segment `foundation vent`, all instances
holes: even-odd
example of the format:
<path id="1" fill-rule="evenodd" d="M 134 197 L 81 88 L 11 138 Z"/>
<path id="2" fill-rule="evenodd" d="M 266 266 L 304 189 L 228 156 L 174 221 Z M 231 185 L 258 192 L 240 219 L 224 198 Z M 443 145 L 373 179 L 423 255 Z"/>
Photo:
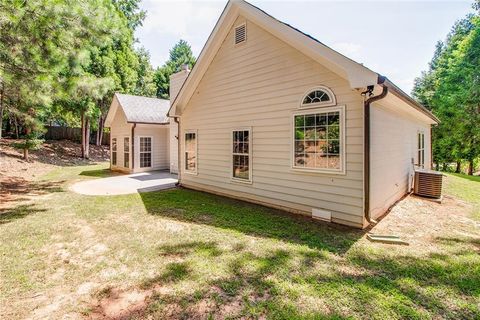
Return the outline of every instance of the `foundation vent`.
<path id="1" fill-rule="evenodd" d="M 420 169 L 415 171 L 414 192 L 416 195 L 438 199 L 441 198 L 442 192 L 442 180 L 443 174 L 437 171 Z"/>
<path id="2" fill-rule="evenodd" d="M 246 40 L 247 35 L 246 32 L 246 24 L 242 24 L 242 25 L 236 27 L 235 30 L 235 44 L 239 44 L 245 42 Z"/>

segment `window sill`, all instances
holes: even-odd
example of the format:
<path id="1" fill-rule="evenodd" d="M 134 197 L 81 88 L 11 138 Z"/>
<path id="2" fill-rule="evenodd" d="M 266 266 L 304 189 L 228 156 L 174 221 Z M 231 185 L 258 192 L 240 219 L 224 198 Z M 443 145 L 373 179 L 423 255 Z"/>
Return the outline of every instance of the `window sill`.
<path id="1" fill-rule="evenodd" d="M 233 183 L 245 184 L 250 185 L 252 184 L 252 180 L 245 180 L 231 177 L 230 181 Z"/>
<path id="2" fill-rule="evenodd" d="M 198 175 L 198 172 L 187 171 L 183 171 L 184 174 L 196 176 Z"/>
<path id="3" fill-rule="evenodd" d="M 344 170 L 340 171 L 328 170 L 316 169 L 312 169 L 295 167 L 291 167 L 290 171 L 297 173 L 302 173 L 309 174 L 307 173 L 313 174 L 332 175 L 346 175 L 346 173 Z"/>

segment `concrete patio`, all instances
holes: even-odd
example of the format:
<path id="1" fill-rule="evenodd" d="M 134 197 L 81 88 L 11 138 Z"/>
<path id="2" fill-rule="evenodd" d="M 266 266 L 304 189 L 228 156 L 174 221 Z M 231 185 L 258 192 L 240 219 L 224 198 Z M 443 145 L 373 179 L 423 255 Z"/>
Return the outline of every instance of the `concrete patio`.
<path id="1" fill-rule="evenodd" d="M 175 187 L 177 180 L 177 176 L 167 171 L 151 171 L 153 172 L 148 172 L 124 175 L 78 182 L 71 186 L 71 190 L 77 193 L 87 195 L 96 195 L 100 196 L 111 195 L 118 195 L 154 191 L 172 188 Z"/>

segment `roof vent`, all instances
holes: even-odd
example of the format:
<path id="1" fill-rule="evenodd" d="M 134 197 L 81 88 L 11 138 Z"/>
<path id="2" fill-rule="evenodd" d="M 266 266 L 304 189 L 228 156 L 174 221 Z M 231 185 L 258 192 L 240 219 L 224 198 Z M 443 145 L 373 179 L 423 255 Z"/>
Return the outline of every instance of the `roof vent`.
<path id="1" fill-rule="evenodd" d="M 439 199 L 442 194 L 442 180 L 443 174 L 432 170 L 419 169 L 415 171 L 414 193 L 421 196 Z"/>
<path id="2" fill-rule="evenodd" d="M 246 40 L 246 24 L 242 24 L 242 25 L 236 27 L 235 30 L 235 44 L 239 44 L 245 42 Z"/>

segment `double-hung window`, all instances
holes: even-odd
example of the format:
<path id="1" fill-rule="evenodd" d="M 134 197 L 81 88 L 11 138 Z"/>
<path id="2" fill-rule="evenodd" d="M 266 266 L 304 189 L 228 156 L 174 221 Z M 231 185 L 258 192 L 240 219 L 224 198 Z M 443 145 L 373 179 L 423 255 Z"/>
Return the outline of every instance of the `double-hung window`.
<path id="1" fill-rule="evenodd" d="M 323 172 L 338 173 L 343 173 L 345 169 L 344 140 L 344 107 L 329 107 L 300 113 L 294 115 L 293 127 L 294 133 L 294 145 L 293 168 Z"/>
<path id="2" fill-rule="evenodd" d="M 151 167 L 152 165 L 152 138 L 150 137 L 140 137 L 140 146 L 139 150 L 140 160 L 140 168 L 144 168 Z"/>
<path id="3" fill-rule="evenodd" d="M 129 157 L 130 151 L 130 138 L 128 137 L 124 137 L 124 166 L 125 168 L 129 168 L 129 163 L 130 155 Z"/>
<path id="4" fill-rule="evenodd" d="M 251 182 L 251 134 L 250 129 L 234 130 L 233 133 L 232 138 L 232 179 L 247 182 Z"/>
<path id="5" fill-rule="evenodd" d="M 184 157 L 185 165 L 185 172 L 192 173 L 196 173 L 197 171 L 197 133 L 192 131 L 190 131 L 185 133 L 184 151 L 185 159 Z"/>
<path id="6" fill-rule="evenodd" d="M 425 162 L 425 134 L 422 132 L 418 132 L 418 148 L 417 146 L 418 153 L 417 158 L 418 156 L 418 166 L 422 168 L 424 168 Z"/>
<path id="7" fill-rule="evenodd" d="M 111 164 L 114 166 L 118 165 L 117 164 L 117 138 L 112 138 L 111 143 Z"/>

